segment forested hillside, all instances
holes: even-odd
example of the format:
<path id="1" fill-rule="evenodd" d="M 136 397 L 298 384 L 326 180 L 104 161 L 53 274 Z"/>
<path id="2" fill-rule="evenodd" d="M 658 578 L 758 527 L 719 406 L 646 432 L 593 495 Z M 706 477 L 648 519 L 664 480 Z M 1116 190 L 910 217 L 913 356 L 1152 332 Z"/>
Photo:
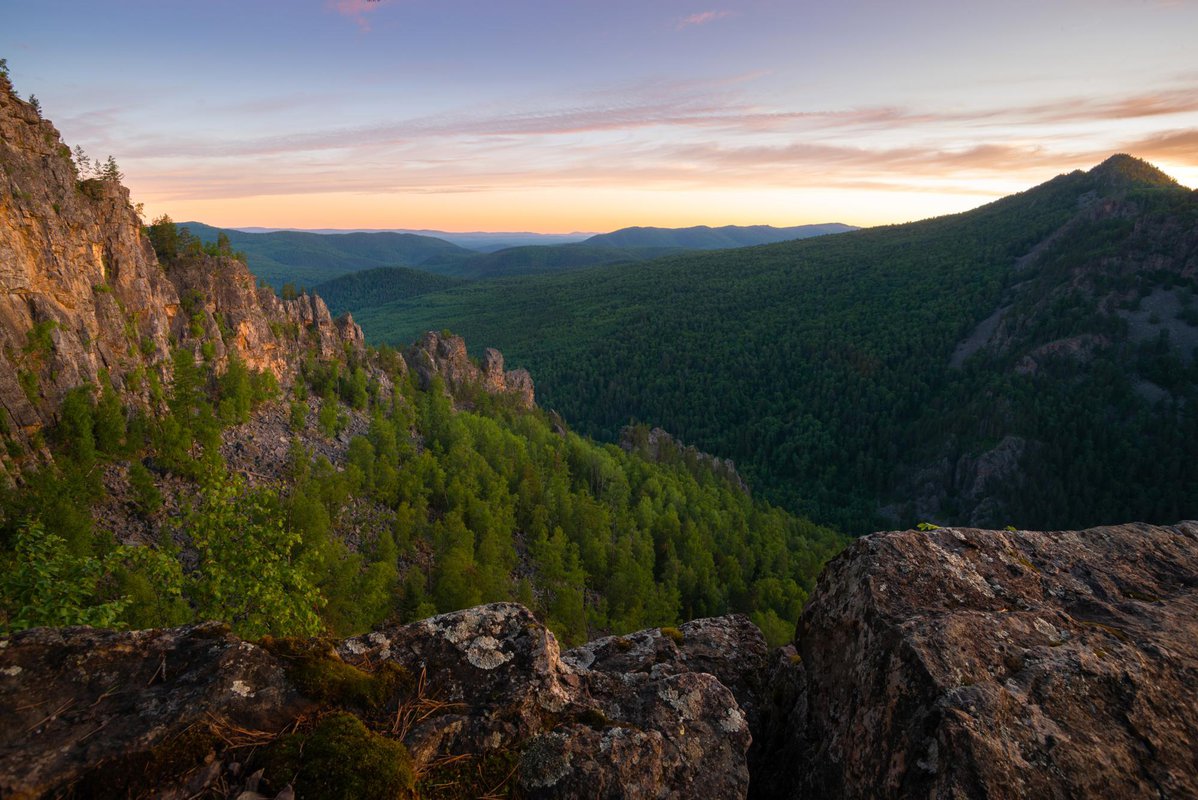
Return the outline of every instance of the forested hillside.
<path id="1" fill-rule="evenodd" d="M 666 258 L 629 270 L 606 268 L 473 285 L 403 303 L 353 310 L 375 341 L 401 341 L 426 328 L 450 327 L 474 341 L 492 342 L 538 375 L 542 401 L 600 438 L 611 439 L 630 418 L 661 426 L 707 451 L 735 459 L 751 484 L 774 502 L 854 532 L 921 520 L 1061 529 L 1129 519 L 1169 522 L 1198 514 L 1198 467 L 1178 443 L 1198 441 L 1195 372 L 1198 204 L 1195 195 L 1144 163 L 1121 155 L 1088 172 L 1076 172 L 965 214 L 785 244 Z"/>
<path id="2" fill-rule="evenodd" d="M 55 445 L 54 463 L 26 460 L 22 487 L 4 490 L 0 586 L 0 628 L 10 630 L 43 624 L 153 627 L 200 619 L 228 620 L 245 635 L 365 631 L 387 619 L 413 620 L 490 601 L 516 600 L 538 611 L 564 642 L 578 642 L 597 632 L 621 632 L 734 610 L 747 612 L 774 642 L 786 641 L 821 565 L 842 545 L 839 536 L 751 498 L 710 466 L 678 449 L 652 463 L 611 445 L 597 445 L 477 383 L 459 386 L 457 411 L 440 376 L 422 391 L 393 351 L 363 359 L 309 359 L 289 403 L 277 401 L 277 383 L 235 361 L 221 376 L 179 349 L 165 417 L 123 410 L 114 392 L 84 386 L 69 396 L 61 423 L 47 439 Z M 246 453 L 279 440 L 291 442 L 285 456 L 251 459 Z"/>
<path id="3" fill-rule="evenodd" d="M 316 285 L 312 291 L 326 301 L 333 313 L 343 313 L 351 308 L 409 299 L 462 285 L 464 280 L 420 270 L 403 267 L 381 267 L 375 269 L 356 271 Z"/>

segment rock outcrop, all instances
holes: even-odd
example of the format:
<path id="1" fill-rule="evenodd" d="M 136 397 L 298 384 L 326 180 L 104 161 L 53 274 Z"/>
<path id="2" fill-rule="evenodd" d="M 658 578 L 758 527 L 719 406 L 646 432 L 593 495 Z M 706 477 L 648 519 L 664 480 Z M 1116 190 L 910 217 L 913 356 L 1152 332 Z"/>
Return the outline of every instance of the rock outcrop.
<path id="1" fill-rule="evenodd" d="M 403 354 L 408 367 L 417 377 L 422 387 L 426 389 L 436 376 L 443 380 L 446 390 L 459 397 L 468 395 L 471 391 L 480 390 L 497 395 L 510 395 L 521 408 L 532 408 L 535 403 L 534 385 L 530 375 L 524 368 L 505 372 L 503 355 L 491 347 L 485 351 L 481 368 L 469 357 L 464 340 L 458 336 L 429 331 Z"/>
<path id="2" fill-rule="evenodd" d="M 633 453 L 654 463 L 683 463 L 689 466 L 701 466 L 729 482 L 745 494 L 749 494 L 749 486 L 737 471 L 734 461 L 704 452 L 693 446 L 684 444 L 660 427 L 648 428 L 642 425 L 629 425 L 620 430 L 619 446 L 627 452 Z"/>
<path id="3" fill-rule="evenodd" d="M 0 409 L 17 442 L 25 440 L 54 419 L 66 392 L 85 383 L 97 384 L 103 371 L 126 399 L 146 406 L 152 401 L 147 372 L 169 379 L 170 350 L 177 345 L 200 351 L 208 343 L 218 371 L 233 351 L 250 366 L 290 379 L 299 363 L 298 352 L 313 348 L 324 356 L 363 346 L 362 331 L 349 319 L 334 321 L 320 299 L 306 296 L 283 302 L 257 283 L 244 264 L 231 258 L 188 255 L 165 267 L 159 264 L 126 189 L 114 180 L 80 179 L 70 153 L 54 126 L 0 81 L 0 311 L 0 348 L 5 368 L 0 370 Z"/>
<path id="4" fill-rule="evenodd" d="M 828 565 L 798 626 L 796 647 L 779 655 L 770 687 L 771 706 L 757 735 L 760 754 L 752 792 L 757 797 L 1081 797 L 1198 797 L 1198 523 L 1166 527 L 1133 525 L 1051 533 L 949 529 L 877 534 L 860 539 Z"/>
<path id="5" fill-rule="evenodd" d="M 493 791 L 511 784 L 526 798 L 743 797 L 748 787 L 749 724 L 733 693 L 712 674 L 734 669 L 719 651 L 743 642 L 764 654 L 764 644 L 742 617 L 697 621 L 678 631 L 634 633 L 624 653 L 645 667 L 634 669 L 609 655 L 624 648 L 615 640 L 561 658 L 554 636 L 520 605 L 494 604 L 383 629 L 330 646 L 286 640 L 248 644 L 213 623 L 174 630 L 120 633 L 82 628 L 30 630 L 0 641 L 0 796 L 55 797 L 70 788 L 79 796 L 141 796 L 152 790 L 160 796 L 237 796 L 244 790 L 280 792 L 293 776 L 271 771 L 273 743 L 298 725 L 301 730 L 339 710 L 353 711 L 374 730 L 405 745 L 417 776 L 436 784 L 483 775 Z"/>

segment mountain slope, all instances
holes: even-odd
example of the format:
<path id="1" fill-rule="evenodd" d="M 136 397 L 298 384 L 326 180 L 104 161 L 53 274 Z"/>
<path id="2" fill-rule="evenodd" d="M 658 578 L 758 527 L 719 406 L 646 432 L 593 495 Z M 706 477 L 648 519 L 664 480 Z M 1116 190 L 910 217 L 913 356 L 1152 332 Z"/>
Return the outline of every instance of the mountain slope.
<path id="1" fill-rule="evenodd" d="M 822 235 L 847 232 L 858 228 L 840 223 L 827 223 L 778 228 L 766 225 L 709 227 L 697 226 L 686 228 L 632 227 L 590 237 L 586 244 L 625 248 L 634 247 L 653 247 L 702 250 L 728 249 L 802 239 Z"/>
<path id="2" fill-rule="evenodd" d="M 461 280 L 447 276 L 404 267 L 383 267 L 353 272 L 313 286 L 313 293 L 324 299 L 333 313 L 343 313 L 353 307 L 380 304 L 409 299 L 433 292 L 446 290 L 463 284 Z"/>
<path id="3" fill-rule="evenodd" d="M 602 268 L 474 285 L 360 313 L 365 330 L 376 340 L 403 339 L 419 328 L 444 327 L 502 346 L 511 359 L 537 372 L 543 400 L 600 437 L 612 437 L 629 418 L 659 424 L 711 453 L 734 458 L 750 483 L 776 502 L 861 533 L 880 525 L 879 512 L 904 523 L 921 519 L 1050 528 L 1073 527 L 1136 518 L 1167 522 L 1198 513 L 1198 467 L 1182 458 L 1175 444 L 1198 436 L 1192 353 L 1196 197 L 1144 163 L 1120 155 L 1089 172 L 1076 172 L 965 214 L 758 248 L 668 257 L 634 270 Z"/>

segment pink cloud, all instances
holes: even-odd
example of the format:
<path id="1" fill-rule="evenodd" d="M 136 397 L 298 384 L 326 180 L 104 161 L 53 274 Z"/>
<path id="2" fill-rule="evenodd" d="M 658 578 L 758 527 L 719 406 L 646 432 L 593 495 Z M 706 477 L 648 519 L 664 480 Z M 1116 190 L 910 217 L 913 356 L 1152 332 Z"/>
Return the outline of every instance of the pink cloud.
<path id="1" fill-rule="evenodd" d="M 383 5 L 383 0 L 329 0 L 328 5 L 338 13 L 354 20 L 363 31 L 369 31 L 370 27 L 366 15 Z"/>
<path id="2" fill-rule="evenodd" d="M 724 10 L 722 11 L 711 10 L 693 14 L 680 20 L 676 26 L 678 30 L 691 26 L 702 25 L 721 19 L 733 16 L 733 12 Z"/>

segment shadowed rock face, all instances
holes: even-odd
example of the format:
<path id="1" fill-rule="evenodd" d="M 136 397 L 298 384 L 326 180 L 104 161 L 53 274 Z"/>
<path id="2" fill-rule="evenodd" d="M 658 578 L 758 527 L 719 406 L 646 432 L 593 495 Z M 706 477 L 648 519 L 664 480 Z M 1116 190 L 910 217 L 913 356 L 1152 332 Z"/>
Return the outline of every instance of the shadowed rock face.
<path id="1" fill-rule="evenodd" d="M 176 629 L 118 633 L 88 628 L 34 629 L 0 641 L 0 797 L 39 797 L 75 785 L 82 796 L 123 796 L 119 783 L 148 768 L 156 757 L 187 732 L 207 731 L 211 724 L 278 731 L 308 705 L 289 687 L 280 664 L 265 650 L 231 636 L 224 625 L 209 623 Z M 213 743 L 196 739 L 195 759 L 177 764 L 180 774 L 200 766 Z"/>
<path id="2" fill-rule="evenodd" d="M 524 608 L 514 604 L 494 604 L 382 629 L 334 645 L 343 661 L 382 675 L 392 663 L 413 679 L 396 683 L 376 710 L 363 713 L 374 728 L 402 739 L 419 771 L 453 758 L 505 754 L 513 759 L 505 775 L 529 798 L 739 798 L 747 793 L 749 725 L 733 694 L 710 673 L 689 670 L 709 664 L 711 642 L 737 642 L 746 637 L 743 617 L 693 622 L 684 635 L 696 641 L 655 660 L 660 669 L 610 672 L 560 657 L 556 639 Z M 262 744 L 298 719 L 312 718 L 335 707 L 328 697 L 303 697 L 286 653 L 240 641 L 221 626 L 212 624 L 169 630 L 122 633 L 81 628 L 31 630 L 0 641 L 0 796 L 53 797 L 73 785 L 83 793 L 103 794 L 102 776 L 117 773 L 133 776 L 128 787 L 112 796 L 138 796 L 149 789 L 188 796 L 226 786 L 234 798 L 246 784 L 244 741 Z M 280 789 L 288 777 L 266 774 L 252 780 Z M 637 639 L 647 642 L 662 635 L 644 631 Z"/>
<path id="3" fill-rule="evenodd" d="M 761 733 L 762 769 L 753 776 L 755 797 L 1198 797 L 1198 523 L 1182 523 L 1175 527 L 1133 525 L 1048 533 L 961 529 L 877 534 L 858 540 L 827 567 L 797 628 L 797 660 L 781 654 L 770 686 L 773 702 Z"/>

